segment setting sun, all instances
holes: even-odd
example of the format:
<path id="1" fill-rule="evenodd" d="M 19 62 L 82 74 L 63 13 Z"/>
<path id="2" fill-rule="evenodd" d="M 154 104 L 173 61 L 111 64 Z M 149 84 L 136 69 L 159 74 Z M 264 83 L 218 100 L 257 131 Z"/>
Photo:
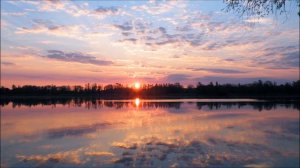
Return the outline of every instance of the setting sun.
<path id="1" fill-rule="evenodd" d="M 140 89 L 141 84 L 139 82 L 135 82 L 134 87 L 136 89 Z"/>

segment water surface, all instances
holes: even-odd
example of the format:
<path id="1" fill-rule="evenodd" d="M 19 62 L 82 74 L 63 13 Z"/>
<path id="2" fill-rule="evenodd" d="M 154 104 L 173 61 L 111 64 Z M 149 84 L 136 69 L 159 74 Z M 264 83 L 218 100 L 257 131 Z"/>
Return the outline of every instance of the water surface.
<path id="1" fill-rule="evenodd" d="M 231 100 L 184 99 L 180 100 L 136 100 L 74 100 L 59 102 L 33 102 L 9 102 L 1 106 L 1 167 L 125 167 L 129 166 L 134 167 L 230 167 L 234 166 L 243 167 L 283 167 L 297 167 L 299 163 L 299 105 L 295 103 L 285 103 L 261 101 L 245 99 Z"/>

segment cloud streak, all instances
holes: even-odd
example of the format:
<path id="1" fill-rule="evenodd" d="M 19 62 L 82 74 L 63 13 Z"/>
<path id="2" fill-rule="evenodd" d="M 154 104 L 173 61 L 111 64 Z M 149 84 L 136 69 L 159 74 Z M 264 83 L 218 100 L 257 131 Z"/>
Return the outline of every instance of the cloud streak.
<path id="1" fill-rule="evenodd" d="M 72 127 L 66 127 L 54 129 L 48 130 L 48 134 L 47 135 L 49 139 L 53 139 L 62 138 L 66 136 L 80 136 L 97 131 L 97 129 L 103 129 L 113 125 L 110 123 L 95 123 L 97 124 L 89 125 L 83 125 Z"/>
<path id="2" fill-rule="evenodd" d="M 230 69 L 214 68 L 190 68 L 194 71 L 204 71 L 216 73 L 220 73 L 231 74 L 246 73 L 247 73 L 246 71 L 242 71 L 238 70 Z"/>
<path id="3" fill-rule="evenodd" d="M 47 50 L 48 54 L 44 56 L 47 58 L 52 59 L 53 59 L 61 61 L 70 62 L 76 62 L 81 63 L 98 65 L 99 66 L 111 65 L 114 63 L 111 61 L 101 60 L 97 60 L 95 56 L 92 56 L 78 52 L 66 53 L 62 51 L 58 50 Z"/>
<path id="4" fill-rule="evenodd" d="M 7 66 L 15 66 L 16 64 L 12 62 L 2 61 L 1 60 L 1 64 Z"/>
<path id="5" fill-rule="evenodd" d="M 53 24 L 52 22 L 44 20 L 34 20 L 33 19 L 34 23 L 32 27 L 24 27 L 16 28 L 18 29 L 14 32 L 17 34 L 25 34 L 23 35 L 30 34 L 48 34 L 56 36 L 72 37 L 76 37 L 77 38 L 81 32 L 82 26 L 76 25 L 61 25 Z"/>
<path id="6" fill-rule="evenodd" d="M 120 9 L 119 9 L 115 7 L 107 7 L 99 6 L 98 8 L 94 10 L 96 14 L 100 14 L 111 15 L 119 14 L 117 13 L 120 12 Z"/>
<path id="7" fill-rule="evenodd" d="M 165 81 L 172 82 L 181 82 L 189 80 L 190 76 L 191 75 L 181 74 L 169 74 L 171 75 L 167 75 L 164 79 Z"/>
<path id="8" fill-rule="evenodd" d="M 299 47 L 292 45 L 288 46 L 282 46 L 272 47 L 266 48 L 262 50 L 262 54 L 259 57 L 255 58 L 253 62 L 256 64 L 266 66 L 271 69 L 281 69 L 298 68 L 299 66 Z"/>

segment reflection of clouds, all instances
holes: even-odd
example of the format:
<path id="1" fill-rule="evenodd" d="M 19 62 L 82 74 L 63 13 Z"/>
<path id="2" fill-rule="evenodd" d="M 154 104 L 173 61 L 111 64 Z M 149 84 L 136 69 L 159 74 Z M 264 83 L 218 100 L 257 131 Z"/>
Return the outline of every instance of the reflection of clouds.
<path id="1" fill-rule="evenodd" d="M 94 132 L 98 129 L 101 129 L 106 128 L 113 125 L 110 123 L 95 123 L 97 124 L 89 125 L 83 125 L 71 127 L 65 127 L 53 129 L 48 130 L 48 138 L 52 139 L 65 137 L 66 136 L 82 136 L 82 135 Z"/>
<path id="2" fill-rule="evenodd" d="M 31 162 L 41 164 L 59 163 L 60 162 L 64 163 L 77 164 L 81 164 L 82 162 L 78 154 L 82 149 L 78 149 L 78 150 L 62 152 L 58 152 L 53 154 L 41 155 L 28 155 L 30 156 L 24 155 L 16 155 L 16 157 L 18 160 L 26 163 L 27 162 Z"/>
<path id="3" fill-rule="evenodd" d="M 110 167 L 122 166 L 131 167 L 155 167 L 159 166 L 168 167 L 223 167 L 235 167 L 261 165 L 265 165 L 272 166 L 274 163 L 272 161 L 278 157 L 290 157 L 290 154 L 286 153 L 285 154 L 261 144 L 240 142 L 238 141 L 231 141 L 215 138 L 210 138 L 201 140 L 197 139 L 188 140 L 183 138 L 164 138 L 157 136 L 151 136 L 149 135 L 129 141 L 119 142 L 115 142 L 112 144 L 113 152 L 107 151 L 97 150 L 95 146 L 90 146 L 86 148 L 81 148 L 74 150 L 43 155 L 18 155 L 15 157 L 26 165 L 36 165 L 45 167 L 49 166 L 62 165 L 66 166 L 93 167 L 101 166 Z"/>
<path id="4" fill-rule="evenodd" d="M 56 149 L 63 148 L 59 145 L 55 145 L 47 144 L 46 145 L 42 145 L 37 147 L 39 149 L 47 150 L 52 149 Z"/>
<path id="5" fill-rule="evenodd" d="M 260 144 L 252 144 L 240 142 L 234 142 L 211 138 L 207 141 L 208 143 L 197 140 L 175 139 L 168 140 L 157 137 L 151 137 L 145 138 L 145 137 L 135 142 L 129 142 L 119 147 L 119 153 L 122 153 L 119 158 L 114 161 L 113 164 L 128 166 L 137 165 L 141 167 L 155 167 L 163 165 L 168 167 L 172 166 L 185 167 L 199 167 L 224 166 L 228 167 L 235 166 L 244 166 L 252 164 L 260 165 L 261 163 L 257 161 L 261 157 L 266 157 L 281 156 L 281 153 L 277 151 Z M 122 146 L 132 146 L 134 144 L 135 148 L 125 148 Z"/>
<path id="6" fill-rule="evenodd" d="M 67 167 L 76 167 L 81 165 L 83 167 L 87 167 L 83 165 L 94 165 L 95 168 L 95 164 L 90 164 L 93 162 L 99 162 L 96 164 L 102 164 L 107 162 L 111 162 L 114 156 L 114 154 L 110 152 L 106 151 L 101 151 L 97 150 L 95 146 L 90 146 L 83 148 L 79 148 L 71 150 L 58 152 L 54 153 L 45 154 L 27 155 L 21 154 L 17 154 L 16 157 L 21 163 L 22 167 L 55 167 L 55 165 L 63 165 Z"/>
<path id="7" fill-rule="evenodd" d="M 299 120 L 294 120 L 292 121 L 288 121 L 288 122 L 286 121 L 281 123 L 280 125 L 284 133 L 285 132 L 290 134 L 299 135 Z"/>
<path id="8" fill-rule="evenodd" d="M 197 117 L 195 118 L 198 119 L 205 119 L 203 118 L 208 119 L 230 119 L 234 118 L 247 117 L 247 114 L 241 113 L 215 113 L 217 114 L 203 116 Z"/>
<path id="9" fill-rule="evenodd" d="M 137 148 L 137 144 L 128 145 L 124 143 L 117 142 L 113 142 L 112 146 L 125 149 L 136 149 Z"/>
<path id="10" fill-rule="evenodd" d="M 277 141 L 282 141 L 283 139 L 291 142 L 296 141 L 294 142 L 299 142 L 299 120 L 295 118 L 294 119 L 290 118 L 275 117 L 271 117 L 255 123 L 257 124 L 253 124 L 250 129 L 263 131 L 263 132 L 266 137 L 266 141 L 272 141 L 270 140 Z M 297 143 L 293 145 L 297 145 L 299 148 L 299 143 Z"/>
<path id="11" fill-rule="evenodd" d="M 114 154 L 110 152 L 96 151 L 92 151 L 94 152 L 85 152 L 85 155 L 88 156 L 114 156 Z"/>
<path id="12" fill-rule="evenodd" d="M 9 142 L 13 143 L 18 144 L 30 143 L 28 144 L 36 142 L 40 140 L 41 140 L 41 138 L 38 134 L 28 133 L 29 134 L 25 133 L 19 138 L 11 141 Z"/>
<path id="13" fill-rule="evenodd" d="M 204 109 L 198 110 L 195 103 L 181 103 L 181 109 L 187 112 L 178 114 L 169 112 L 169 108 L 130 108 L 131 106 L 122 109 L 104 108 L 103 112 L 94 109 L 57 107 L 50 112 L 44 107 L 38 112 L 15 113 L 5 113 L 5 121 L 25 129 L 30 139 L 29 132 L 40 137 L 39 141 L 29 141 L 23 144 L 16 144 L 4 141 L 5 150 L 9 149 L 4 159 L 8 160 L 13 157 L 12 162 L 31 167 L 38 165 L 42 167 L 58 167 L 62 166 L 69 167 L 121 167 L 125 166 L 148 167 L 169 167 L 173 166 L 182 167 L 233 167 L 265 165 L 271 166 L 278 165 L 285 165 L 285 160 L 290 160 L 293 166 L 298 160 L 299 134 L 296 133 L 299 128 L 299 114 L 297 110 L 282 108 L 259 112 L 254 110 L 250 106 L 240 109 L 236 106 L 214 110 Z M 5 139 L 21 139 L 19 132 L 11 131 L 19 136 Z M 18 157 L 15 152 L 20 150 Z"/>

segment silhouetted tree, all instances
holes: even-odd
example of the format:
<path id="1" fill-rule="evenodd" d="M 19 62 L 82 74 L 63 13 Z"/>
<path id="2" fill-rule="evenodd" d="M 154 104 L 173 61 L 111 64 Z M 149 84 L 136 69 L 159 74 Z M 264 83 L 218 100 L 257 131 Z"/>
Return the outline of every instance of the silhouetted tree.
<path id="1" fill-rule="evenodd" d="M 150 85 L 143 85 L 143 87 L 138 90 L 125 86 L 119 83 L 113 85 L 109 84 L 103 87 L 95 83 L 93 84 L 87 84 L 83 87 L 79 85 L 72 86 L 57 86 L 53 85 L 39 86 L 28 85 L 18 86 L 13 85 L 11 89 L 3 87 L 0 88 L 1 99 L 2 98 L 13 96 L 27 97 L 38 96 L 57 96 L 61 97 L 65 96 L 70 97 L 88 97 L 111 98 L 132 98 L 136 97 L 147 98 L 181 98 L 185 97 L 206 98 L 229 98 L 236 97 L 259 98 L 278 97 L 276 98 L 292 97 L 299 98 L 300 86 L 300 80 L 288 83 L 278 85 L 277 83 L 269 81 L 264 81 L 259 80 L 252 83 L 242 85 L 242 84 L 235 85 L 233 84 L 220 84 L 217 82 L 205 85 L 200 82 L 194 87 L 192 84 L 185 88 L 179 83 L 170 84 L 170 83 Z"/>
<path id="2" fill-rule="evenodd" d="M 287 12 L 286 7 L 286 0 L 225 0 L 223 1 L 227 4 L 226 11 L 232 11 L 240 15 L 240 16 L 255 17 L 264 17 L 272 13 L 276 13 L 279 12 L 279 14 L 285 13 Z M 292 0 L 289 2 L 294 3 L 295 7 L 299 10 L 300 6 L 299 0 Z M 300 10 L 298 13 L 299 17 L 300 15 Z"/>

